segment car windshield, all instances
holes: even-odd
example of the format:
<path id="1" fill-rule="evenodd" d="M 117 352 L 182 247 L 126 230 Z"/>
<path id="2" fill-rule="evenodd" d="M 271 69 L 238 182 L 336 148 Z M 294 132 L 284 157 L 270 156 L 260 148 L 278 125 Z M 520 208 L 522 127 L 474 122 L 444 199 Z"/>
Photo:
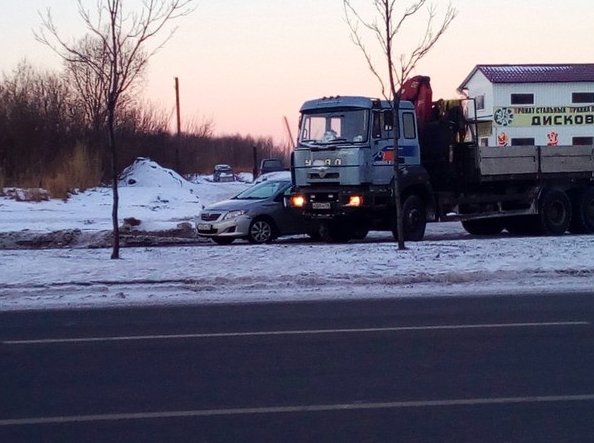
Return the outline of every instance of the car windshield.
<path id="1" fill-rule="evenodd" d="M 324 144 L 349 143 L 358 143 L 367 141 L 368 136 L 369 118 L 369 111 L 365 109 L 352 109 L 346 110 L 327 112 L 303 113 L 301 125 L 299 141 L 303 143 Z"/>
<path id="2" fill-rule="evenodd" d="M 265 181 L 251 187 L 234 197 L 234 199 L 244 199 L 248 200 L 253 199 L 265 199 L 271 197 L 279 192 L 283 191 L 290 185 L 290 181 Z"/>

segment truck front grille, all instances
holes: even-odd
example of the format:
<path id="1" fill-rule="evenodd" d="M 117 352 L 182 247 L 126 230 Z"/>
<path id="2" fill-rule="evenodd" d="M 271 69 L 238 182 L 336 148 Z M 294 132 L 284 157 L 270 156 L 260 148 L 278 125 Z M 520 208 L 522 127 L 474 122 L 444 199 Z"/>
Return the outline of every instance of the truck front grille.
<path id="1" fill-rule="evenodd" d="M 323 174 L 317 173 L 309 173 L 309 179 L 312 180 L 335 180 L 339 178 L 339 173 L 337 172 L 333 172 L 331 173 L 327 173 Z"/>

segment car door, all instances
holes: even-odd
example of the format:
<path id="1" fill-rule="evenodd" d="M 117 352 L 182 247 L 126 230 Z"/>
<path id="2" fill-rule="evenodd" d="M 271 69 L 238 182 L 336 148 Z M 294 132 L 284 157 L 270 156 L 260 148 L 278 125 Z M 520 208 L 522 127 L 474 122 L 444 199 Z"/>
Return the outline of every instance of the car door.
<path id="1" fill-rule="evenodd" d="M 274 196 L 273 200 L 276 204 L 273 217 L 281 235 L 298 234 L 305 232 L 305 222 L 299 211 L 285 204 L 285 200 L 290 196 L 291 190 L 291 184 L 286 185 Z"/>

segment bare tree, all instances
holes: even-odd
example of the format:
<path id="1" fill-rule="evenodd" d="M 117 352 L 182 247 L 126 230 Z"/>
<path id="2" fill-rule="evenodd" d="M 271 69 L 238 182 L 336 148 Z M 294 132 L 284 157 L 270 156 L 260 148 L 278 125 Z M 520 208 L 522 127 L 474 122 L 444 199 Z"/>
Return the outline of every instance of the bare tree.
<path id="1" fill-rule="evenodd" d="M 403 221 L 400 190 L 401 173 L 399 165 L 400 161 L 398 151 L 398 113 L 400 105 L 400 98 L 398 92 L 415 68 L 418 62 L 428 53 L 442 36 L 456 16 L 458 11 L 449 3 L 442 19 L 437 26 L 434 26 L 437 18 L 437 11 L 434 5 L 427 4 L 427 0 L 400 1 L 394 0 L 371 0 L 376 16 L 380 18 L 366 19 L 362 12 L 362 8 L 353 7 L 353 0 L 343 0 L 346 20 L 351 32 L 351 36 L 356 46 L 361 50 L 372 73 L 380 83 L 382 94 L 386 100 L 391 101 L 394 120 L 393 124 L 394 148 L 394 195 L 397 214 L 397 233 L 399 249 L 405 249 Z M 394 52 L 405 24 L 422 10 L 425 6 L 428 14 L 426 25 L 422 30 L 421 38 L 417 46 L 407 53 L 403 52 L 396 58 Z M 387 72 L 387 83 L 374 59 L 372 52 L 365 46 L 363 32 L 370 34 L 376 41 L 380 48 Z"/>
<path id="2" fill-rule="evenodd" d="M 71 87 L 75 94 L 74 104 L 79 112 L 84 116 L 84 124 L 96 135 L 104 128 L 107 114 L 106 107 L 106 96 L 108 89 L 104 75 L 99 75 L 94 67 L 86 63 L 65 61 L 65 75 L 68 77 Z M 87 34 L 75 43 L 77 51 L 84 55 L 86 59 L 100 61 L 104 65 L 110 63 L 102 41 L 92 35 Z"/>
<path id="3" fill-rule="evenodd" d="M 191 0 L 144 0 L 138 11 L 128 13 L 123 10 L 123 0 L 97 0 L 95 14 L 85 7 L 82 0 L 77 0 L 78 12 L 88 32 L 88 39 L 78 43 L 70 43 L 63 38 L 55 25 L 49 9 L 41 15 L 42 25 L 36 36 L 38 40 L 51 48 L 68 64 L 78 69 L 88 70 L 96 81 L 104 104 L 109 150 L 111 154 L 113 202 L 112 214 L 113 230 L 113 247 L 111 259 L 119 259 L 120 244 L 118 218 L 118 205 L 119 201 L 118 188 L 117 152 L 115 134 L 115 118 L 122 99 L 139 78 L 151 56 L 167 42 L 175 31 L 174 27 L 167 37 L 150 50 L 147 43 L 159 33 L 173 20 L 189 14 L 194 8 Z"/>

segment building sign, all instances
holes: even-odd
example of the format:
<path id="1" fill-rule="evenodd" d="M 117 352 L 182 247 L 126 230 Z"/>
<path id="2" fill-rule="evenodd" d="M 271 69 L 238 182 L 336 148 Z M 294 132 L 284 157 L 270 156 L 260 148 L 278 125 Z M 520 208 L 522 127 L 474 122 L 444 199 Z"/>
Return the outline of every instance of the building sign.
<path id="1" fill-rule="evenodd" d="M 579 106 L 525 107 L 494 107 L 494 125 L 505 127 L 523 127 L 546 126 L 569 126 L 594 125 L 594 105 L 588 105 L 584 106 Z"/>

